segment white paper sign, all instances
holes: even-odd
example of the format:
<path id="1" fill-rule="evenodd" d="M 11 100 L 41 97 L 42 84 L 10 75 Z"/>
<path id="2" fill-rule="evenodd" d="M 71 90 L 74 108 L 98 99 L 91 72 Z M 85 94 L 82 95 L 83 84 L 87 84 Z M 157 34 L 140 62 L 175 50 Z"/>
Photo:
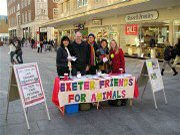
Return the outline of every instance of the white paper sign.
<path id="1" fill-rule="evenodd" d="M 153 92 L 156 92 L 164 89 L 164 86 L 162 78 L 160 69 L 159 64 L 157 59 L 149 59 L 151 60 L 146 60 L 146 64 L 148 72 L 149 77 Z"/>
<path id="2" fill-rule="evenodd" d="M 39 72 L 37 63 L 27 63 L 29 64 L 24 64 L 14 65 L 14 70 L 18 86 L 19 90 L 20 97 L 24 108 L 28 107 L 44 102 L 45 100 L 44 90 L 43 89 Z"/>

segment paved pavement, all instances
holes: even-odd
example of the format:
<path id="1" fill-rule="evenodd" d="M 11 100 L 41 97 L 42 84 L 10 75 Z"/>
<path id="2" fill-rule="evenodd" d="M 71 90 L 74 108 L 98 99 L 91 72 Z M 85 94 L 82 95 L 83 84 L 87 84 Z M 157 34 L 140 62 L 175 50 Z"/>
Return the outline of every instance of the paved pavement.
<path id="1" fill-rule="evenodd" d="M 163 96 L 161 92 L 156 94 L 157 98 L 157 102 L 159 109 L 157 110 L 154 109 L 153 97 L 150 89 L 150 85 L 148 85 L 142 103 L 139 98 L 133 102 L 133 106 L 132 108 L 128 106 L 124 107 L 112 107 L 99 111 L 93 109 L 87 112 L 80 112 L 76 114 L 70 115 L 61 116 L 59 110 L 55 107 L 51 101 L 51 98 L 53 86 L 53 82 L 56 75 L 55 58 L 55 52 L 48 52 L 40 54 L 37 54 L 35 50 L 32 51 L 30 48 L 23 48 L 23 52 L 24 62 L 37 62 L 39 67 L 43 85 L 45 90 L 45 93 L 47 97 L 47 102 L 50 114 L 52 120 L 48 122 L 45 110 L 43 105 L 38 105 L 29 109 L 28 119 L 29 118 L 31 130 L 29 132 L 27 129 L 20 101 L 15 101 L 10 103 L 8 119 L 6 123 L 5 118 L 5 110 L 7 102 L 7 92 L 9 76 L 9 65 L 8 47 L 0 47 L 0 135 L 25 135 L 29 134 L 36 135 L 60 135 L 58 134 L 67 135 L 119 135 L 123 134 L 128 135 L 141 135 L 148 134 L 156 135 L 154 134 L 171 135 L 180 134 L 180 75 L 173 77 L 170 69 L 167 69 L 163 78 L 168 101 L 168 105 L 164 104 Z M 127 72 L 138 76 L 142 62 L 144 62 L 141 60 L 126 58 L 126 64 Z M 142 88 L 140 88 L 140 93 L 142 93 Z M 178 70 L 180 74 L 180 67 Z"/>

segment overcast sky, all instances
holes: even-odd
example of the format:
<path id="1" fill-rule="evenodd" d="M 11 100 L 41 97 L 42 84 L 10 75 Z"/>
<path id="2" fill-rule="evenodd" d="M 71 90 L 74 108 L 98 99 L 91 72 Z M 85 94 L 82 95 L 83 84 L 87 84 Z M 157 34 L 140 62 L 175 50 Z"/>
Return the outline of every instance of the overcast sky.
<path id="1" fill-rule="evenodd" d="M 0 0 L 0 15 L 7 15 L 7 0 Z"/>

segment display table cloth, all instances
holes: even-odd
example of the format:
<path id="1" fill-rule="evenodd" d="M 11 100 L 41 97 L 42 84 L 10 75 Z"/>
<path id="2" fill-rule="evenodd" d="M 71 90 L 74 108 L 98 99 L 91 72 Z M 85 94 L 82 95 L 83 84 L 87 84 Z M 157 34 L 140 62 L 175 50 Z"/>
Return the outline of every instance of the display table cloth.
<path id="1" fill-rule="evenodd" d="M 65 84 L 63 83 L 68 82 L 70 82 L 69 81 L 73 83 L 75 82 L 82 81 L 86 81 L 88 80 L 90 82 L 92 80 L 96 82 L 96 81 L 100 81 L 97 83 L 101 85 L 98 87 L 102 87 L 102 89 L 105 89 L 106 88 L 102 86 L 106 86 L 106 82 L 109 82 L 109 85 L 107 84 L 109 87 L 110 83 L 111 82 L 107 80 L 110 79 L 114 81 L 113 84 L 114 85 L 119 82 L 119 86 L 123 79 L 127 79 L 127 78 L 131 81 L 127 82 L 129 85 L 133 82 L 131 80 L 135 81 L 133 87 L 129 87 L 132 88 L 127 90 L 133 92 L 133 98 L 137 98 L 139 94 L 138 87 L 134 77 L 132 75 L 126 74 L 121 75 L 115 74 L 109 74 L 111 75 L 101 76 L 96 76 L 98 75 L 90 76 L 83 76 L 83 77 L 79 79 L 77 78 L 73 78 L 66 81 L 64 80 L 60 80 L 59 76 L 58 78 L 57 76 L 54 81 L 54 86 L 52 96 L 52 102 L 59 108 L 63 106 L 69 104 L 67 103 L 63 103 L 63 105 L 59 103 L 60 99 L 59 100 L 58 95 L 61 95 L 62 98 L 64 98 L 64 99 L 61 99 L 61 102 L 65 102 L 63 101 L 67 99 L 65 98 L 64 97 L 63 92 L 66 96 L 68 92 L 72 93 L 76 93 L 73 91 L 63 91 L 62 90 L 63 87 L 59 85 Z M 76 86 L 77 88 L 77 85 L 73 85 L 71 86 Z M 132 79 L 130 78 L 134 78 L 134 80 Z M 93 95 L 89 95 L 92 96 L 93 98 Z M 118 80 L 116 79 L 117 77 L 118 79 Z M 114 90 L 113 92 L 115 93 Z M 102 90 L 104 91 L 106 90 Z M 62 93 L 59 93 L 60 92 Z M 87 96 L 88 98 L 88 95 Z"/>

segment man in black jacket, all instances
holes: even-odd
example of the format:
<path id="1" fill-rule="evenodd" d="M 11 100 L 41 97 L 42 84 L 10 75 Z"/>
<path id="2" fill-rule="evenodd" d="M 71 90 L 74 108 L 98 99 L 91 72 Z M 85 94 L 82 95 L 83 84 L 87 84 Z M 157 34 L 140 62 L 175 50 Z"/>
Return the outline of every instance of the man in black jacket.
<path id="1" fill-rule="evenodd" d="M 82 34 L 80 32 L 76 32 L 75 39 L 74 43 L 73 41 L 72 44 L 72 50 L 70 50 L 72 56 L 75 56 L 77 58 L 76 61 L 72 62 L 72 75 L 75 75 L 73 76 L 77 75 L 77 72 L 80 71 L 81 75 L 85 75 L 86 73 L 89 69 L 89 60 L 90 62 L 89 56 L 90 58 L 89 50 L 87 44 L 83 41 L 82 40 Z"/>
<path id="2" fill-rule="evenodd" d="M 176 55 L 173 65 L 174 69 L 176 66 L 180 61 L 180 39 L 179 37 L 178 42 L 175 46 L 175 49 Z"/>
<path id="3" fill-rule="evenodd" d="M 161 73 L 161 75 L 164 75 L 164 71 L 167 64 L 170 65 L 168 66 L 172 68 L 170 69 L 172 69 L 174 73 L 173 76 L 177 75 L 178 73 L 175 68 L 175 66 L 174 68 L 171 64 L 171 60 L 173 56 L 172 54 L 173 50 L 173 48 L 168 41 L 165 43 L 166 47 L 164 53 L 164 59 L 162 68 Z"/>

